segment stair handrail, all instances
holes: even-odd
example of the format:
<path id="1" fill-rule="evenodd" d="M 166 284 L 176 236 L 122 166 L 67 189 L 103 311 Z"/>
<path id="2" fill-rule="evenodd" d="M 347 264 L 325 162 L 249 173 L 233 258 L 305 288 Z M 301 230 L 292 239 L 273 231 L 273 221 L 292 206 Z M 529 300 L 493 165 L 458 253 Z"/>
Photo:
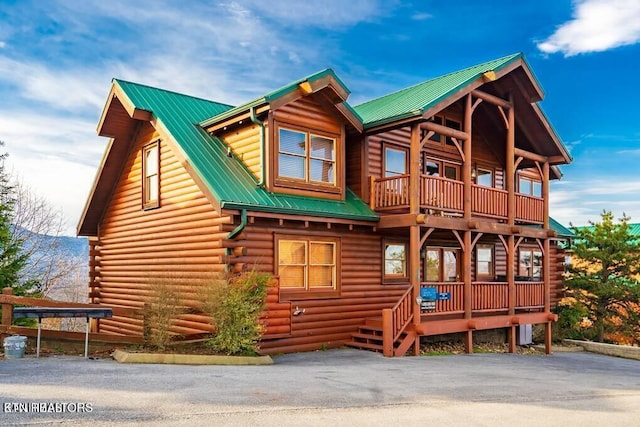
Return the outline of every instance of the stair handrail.
<path id="1" fill-rule="evenodd" d="M 397 341 L 400 336 L 411 322 L 413 319 L 412 294 L 413 288 L 409 287 L 398 301 L 392 308 L 393 340 Z"/>

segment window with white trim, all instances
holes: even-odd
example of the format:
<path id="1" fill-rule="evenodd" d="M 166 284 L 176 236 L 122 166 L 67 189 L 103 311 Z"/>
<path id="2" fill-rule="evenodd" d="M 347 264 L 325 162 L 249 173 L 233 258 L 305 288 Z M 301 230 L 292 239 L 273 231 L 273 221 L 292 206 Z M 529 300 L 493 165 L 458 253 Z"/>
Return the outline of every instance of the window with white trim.
<path id="1" fill-rule="evenodd" d="M 385 279 L 405 279 L 408 277 L 407 258 L 407 244 L 400 242 L 385 242 L 384 259 L 384 273 Z"/>
<path id="2" fill-rule="evenodd" d="M 143 203 L 143 209 L 149 209 L 159 207 L 160 175 L 160 147 L 159 140 L 142 148 L 142 167 L 143 179 L 142 183 Z"/>
<path id="3" fill-rule="evenodd" d="M 278 177 L 297 180 L 307 183 L 336 184 L 336 138 L 314 132 L 280 127 L 278 131 Z"/>
<path id="4" fill-rule="evenodd" d="M 543 256 L 541 251 L 539 250 L 527 248 L 519 248 L 519 265 L 518 276 L 532 280 L 540 280 L 543 276 Z"/>

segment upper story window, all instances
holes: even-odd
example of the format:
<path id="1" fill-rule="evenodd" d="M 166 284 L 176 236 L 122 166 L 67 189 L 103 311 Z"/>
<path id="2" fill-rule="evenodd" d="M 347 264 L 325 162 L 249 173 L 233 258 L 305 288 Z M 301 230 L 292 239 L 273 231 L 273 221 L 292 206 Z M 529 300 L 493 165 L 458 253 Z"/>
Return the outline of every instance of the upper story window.
<path id="1" fill-rule="evenodd" d="M 481 186 L 490 187 L 494 187 L 494 172 L 492 169 L 482 168 L 476 168 L 476 184 Z"/>
<path id="2" fill-rule="evenodd" d="M 429 176 L 441 176 L 453 180 L 458 180 L 460 175 L 460 165 L 442 160 L 426 157 L 423 160 L 424 169 L 424 173 Z"/>
<path id="3" fill-rule="evenodd" d="M 321 135 L 311 131 L 289 129 L 280 127 L 279 131 L 278 158 L 278 177 L 299 180 L 307 183 L 336 184 L 336 139 L 327 135 Z"/>
<path id="4" fill-rule="evenodd" d="M 384 177 L 392 177 L 407 174 L 407 163 L 408 153 L 406 149 L 391 147 L 387 146 L 384 150 L 385 166 Z"/>
<path id="5" fill-rule="evenodd" d="M 542 197 L 542 183 L 538 180 L 528 177 L 524 176 L 520 176 L 518 182 L 518 192 L 521 194 L 530 195 L 536 197 Z"/>
<path id="6" fill-rule="evenodd" d="M 159 207 L 160 173 L 160 146 L 159 141 L 157 141 L 142 148 L 142 177 L 143 209 L 149 209 Z"/>
<path id="7" fill-rule="evenodd" d="M 437 115 L 432 118 L 432 122 L 439 125 L 443 125 L 449 128 L 456 130 L 462 130 L 461 122 L 455 119 L 449 117 L 445 115 Z M 429 138 L 430 142 L 431 141 L 453 147 L 455 146 L 451 137 L 446 137 L 443 135 L 436 133 Z M 422 137 L 428 132 L 424 129 Z"/>

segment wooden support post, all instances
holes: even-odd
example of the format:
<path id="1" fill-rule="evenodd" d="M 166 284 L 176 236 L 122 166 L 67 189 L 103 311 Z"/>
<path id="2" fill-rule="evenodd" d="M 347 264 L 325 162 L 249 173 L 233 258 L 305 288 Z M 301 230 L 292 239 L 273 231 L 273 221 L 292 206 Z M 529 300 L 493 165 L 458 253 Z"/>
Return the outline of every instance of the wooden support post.
<path id="1" fill-rule="evenodd" d="M 508 123 L 506 149 L 506 174 L 505 178 L 506 188 L 505 188 L 508 193 L 507 202 L 507 217 L 509 225 L 514 225 L 515 221 L 515 114 L 513 104 L 513 98 L 510 94 L 509 99 L 511 106 L 508 110 Z"/>
<path id="2" fill-rule="evenodd" d="M 414 124 L 411 129 L 409 160 L 409 201 L 410 213 L 416 215 L 420 213 L 420 163 L 421 152 L 420 135 L 420 124 Z"/>
<path id="3" fill-rule="evenodd" d="M 413 291 L 412 306 L 413 304 L 414 321 L 414 325 L 419 325 L 421 322 L 421 309 L 416 299 L 420 294 L 420 225 L 414 225 L 410 227 L 409 254 L 409 263 L 410 271 L 409 278 Z"/>
<path id="4" fill-rule="evenodd" d="M 465 333 L 465 350 L 467 354 L 472 354 L 473 352 L 473 331 L 468 329 Z"/>
<path id="5" fill-rule="evenodd" d="M 382 310 L 382 324 L 383 346 L 383 355 L 386 357 L 393 357 L 393 339 L 392 316 L 392 310 L 387 308 Z"/>
<path id="6" fill-rule="evenodd" d="M 420 212 L 420 159 L 421 147 L 420 140 L 421 132 L 420 124 L 414 124 L 411 129 L 409 167 L 409 196 L 410 214 L 417 216 Z M 416 299 L 420 294 L 420 247 L 421 243 L 420 232 L 420 224 L 410 225 L 409 254 L 409 264 L 410 270 L 409 275 L 410 283 L 412 290 L 413 323 L 417 327 L 421 322 L 421 308 Z M 419 346 L 420 338 L 417 333 L 414 344 L 414 354 L 419 353 Z"/>
<path id="7" fill-rule="evenodd" d="M 472 168 L 472 115 L 473 111 L 472 106 L 472 98 L 471 94 L 468 94 L 466 100 L 464 122 L 464 132 L 470 137 L 464 142 L 463 151 L 464 151 L 462 175 L 463 183 L 463 209 L 464 219 L 468 220 L 471 218 L 472 208 L 471 196 L 472 192 L 471 172 Z"/>
<path id="8" fill-rule="evenodd" d="M 465 231 L 463 238 L 464 245 L 463 250 L 463 276 L 464 288 L 463 292 L 464 300 L 464 310 L 466 319 L 471 319 L 472 315 L 472 287 L 471 264 L 471 252 L 472 250 L 471 231 Z"/>
<path id="9" fill-rule="evenodd" d="M 552 333 L 551 322 L 549 321 L 545 323 L 545 353 L 548 355 L 552 354 Z"/>
<path id="10" fill-rule="evenodd" d="M 543 227 L 546 231 L 550 228 L 549 215 L 549 162 L 544 162 L 542 169 L 543 173 L 542 180 L 542 187 L 543 209 Z"/>
<path id="11" fill-rule="evenodd" d="M 544 309 L 545 313 L 550 313 L 551 309 L 550 304 L 550 261 L 551 256 L 550 245 L 550 239 L 546 238 L 543 243 L 544 250 L 543 253 L 543 271 L 544 293 Z"/>
<path id="12" fill-rule="evenodd" d="M 510 326 L 509 329 L 509 353 L 515 353 L 516 349 L 516 326 Z"/>
<path id="13" fill-rule="evenodd" d="M 370 209 L 375 210 L 375 202 L 376 204 L 375 197 L 374 189 L 375 185 L 375 179 L 373 176 L 369 176 L 369 201 Z"/>
<path id="14" fill-rule="evenodd" d="M 2 303 L 2 325 L 7 326 L 11 326 L 13 319 L 13 303 Z M 10 296 L 13 295 L 13 288 L 9 287 L 2 288 L 2 295 Z"/>
<path id="15" fill-rule="evenodd" d="M 507 271 L 508 293 L 508 312 L 511 316 L 515 313 L 516 297 L 515 274 L 515 267 L 516 259 L 515 255 L 516 251 L 515 238 L 513 235 L 508 235 L 506 241 L 507 245 L 506 249 L 507 255 L 507 266 L 506 273 Z"/>

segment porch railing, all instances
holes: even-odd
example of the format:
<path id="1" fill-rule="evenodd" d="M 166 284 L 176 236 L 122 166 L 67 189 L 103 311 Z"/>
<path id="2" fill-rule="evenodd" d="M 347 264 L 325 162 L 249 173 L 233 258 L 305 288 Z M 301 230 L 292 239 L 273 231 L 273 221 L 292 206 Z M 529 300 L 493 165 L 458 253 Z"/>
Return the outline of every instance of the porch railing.
<path id="1" fill-rule="evenodd" d="M 508 310 L 509 306 L 509 291 L 507 282 L 472 282 L 472 311 L 485 311 Z"/>
<path id="2" fill-rule="evenodd" d="M 422 175 L 420 182 L 420 202 L 421 206 L 432 209 L 459 213 L 463 212 L 463 196 L 464 186 L 462 182 L 435 176 L 430 176 Z"/>
<path id="3" fill-rule="evenodd" d="M 420 180 L 419 199 L 421 208 L 434 210 L 438 213 L 450 214 L 454 215 L 462 213 L 464 209 L 463 198 L 464 187 L 463 182 L 436 176 L 421 175 Z M 375 179 L 371 178 L 371 185 L 370 204 L 372 209 L 381 211 L 407 208 L 410 204 L 409 195 L 409 175 L 400 175 L 398 176 Z M 508 192 L 505 190 L 473 184 L 471 190 L 471 209 L 473 214 L 500 219 L 507 219 L 507 206 Z M 520 194 L 515 194 L 515 216 L 518 221 L 539 224 L 543 224 L 544 214 L 544 199 L 537 197 Z"/>
<path id="4" fill-rule="evenodd" d="M 409 175 L 401 175 L 397 176 L 377 179 L 372 182 L 371 195 L 371 200 L 372 208 L 377 209 L 400 208 L 409 206 Z"/>
<path id="5" fill-rule="evenodd" d="M 471 192 L 472 198 L 472 212 L 479 214 L 497 218 L 507 218 L 507 206 L 508 192 L 504 190 L 473 184 Z"/>
<path id="6" fill-rule="evenodd" d="M 544 201 L 542 198 L 521 194 L 516 194 L 516 211 L 515 216 L 517 220 L 522 220 L 542 224 L 544 221 Z"/>
<path id="7" fill-rule="evenodd" d="M 448 314 L 457 314 L 464 313 L 464 282 L 421 282 L 421 287 L 435 287 L 437 293 L 449 293 L 449 299 L 440 299 L 436 301 L 435 311 L 424 313 L 422 315 L 431 315 L 447 313 Z"/>
<path id="8" fill-rule="evenodd" d="M 544 308 L 544 282 L 515 282 L 516 290 L 516 301 L 515 308 L 521 309 Z"/>

